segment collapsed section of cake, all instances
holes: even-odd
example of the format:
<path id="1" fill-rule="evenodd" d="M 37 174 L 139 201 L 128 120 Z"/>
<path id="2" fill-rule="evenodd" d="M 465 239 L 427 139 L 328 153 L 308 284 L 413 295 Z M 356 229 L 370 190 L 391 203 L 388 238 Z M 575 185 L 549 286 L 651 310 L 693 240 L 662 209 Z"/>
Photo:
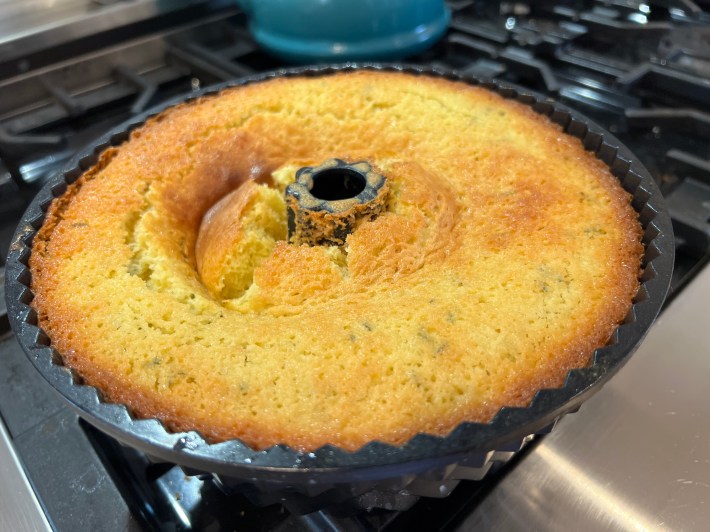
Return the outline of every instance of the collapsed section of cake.
<path id="1" fill-rule="evenodd" d="M 202 222 L 196 244 L 196 265 L 201 278 L 212 294 L 221 299 L 231 299 L 242 295 L 252 283 L 254 270 L 262 260 L 271 254 L 276 242 L 286 238 L 286 211 L 283 198 L 280 191 L 252 181 L 248 181 L 222 199 L 207 212 Z"/>

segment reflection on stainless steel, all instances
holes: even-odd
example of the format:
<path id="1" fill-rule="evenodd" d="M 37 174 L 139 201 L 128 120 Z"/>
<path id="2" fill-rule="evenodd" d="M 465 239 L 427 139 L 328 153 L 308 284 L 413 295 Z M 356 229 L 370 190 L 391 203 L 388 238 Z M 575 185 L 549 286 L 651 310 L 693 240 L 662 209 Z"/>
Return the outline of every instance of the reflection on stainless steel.
<path id="1" fill-rule="evenodd" d="M 5 268 L 3 265 L 0 269 L 0 324 L 9 326 L 7 319 L 7 312 L 5 296 Z M 6 328 L 0 326 L 0 330 L 4 331 Z"/>
<path id="2" fill-rule="evenodd" d="M 163 13 L 184 8 L 201 2 L 198 0 L 172 0 L 168 2 L 159 2 L 155 0 L 133 0 L 129 2 L 100 3 L 87 0 L 32 0 L 23 2 L 4 0 L 0 0 L 0 61 L 23 57 L 37 51 L 47 49 L 70 40 L 96 34 L 103 31 L 149 19 Z"/>
<path id="3" fill-rule="evenodd" d="M 46 518 L 19 462 L 2 420 L 0 420 L 0 480 L 0 530 L 15 531 L 14 532 L 51 530 Z"/>
<path id="4" fill-rule="evenodd" d="M 493 490 L 462 524 L 462 529 L 541 530 L 704 530 L 710 522 L 710 402 L 706 399 L 710 385 L 710 338 L 705 327 L 710 291 L 710 268 L 706 267 L 664 312 L 628 365 L 576 414 L 563 419 L 553 433 L 544 438 Z"/>

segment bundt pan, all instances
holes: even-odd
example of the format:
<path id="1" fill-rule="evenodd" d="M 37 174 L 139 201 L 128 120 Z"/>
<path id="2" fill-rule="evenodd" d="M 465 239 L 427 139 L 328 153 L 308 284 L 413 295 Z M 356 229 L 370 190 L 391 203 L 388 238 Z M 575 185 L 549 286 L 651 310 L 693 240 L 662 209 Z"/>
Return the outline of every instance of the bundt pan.
<path id="1" fill-rule="evenodd" d="M 26 211 L 13 238 L 6 269 L 7 305 L 12 326 L 24 351 L 40 373 L 84 419 L 121 442 L 145 453 L 154 461 L 178 464 L 190 474 L 211 473 L 226 489 L 240 491 L 259 504 L 284 503 L 292 512 L 305 513 L 323 508 L 406 509 L 421 496 L 442 497 L 448 495 L 461 479 L 481 479 L 495 461 L 506 461 L 535 435 L 548 432 L 563 414 L 573 412 L 623 366 L 643 338 L 661 308 L 670 283 L 674 251 L 671 222 L 656 184 L 636 158 L 613 136 L 584 117 L 562 105 L 527 90 L 494 81 L 483 81 L 466 74 L 411 66 L 349 65 L 302 67 L 261 74 L 222 84 L 166 103 L 115 128 L 77 156 L 39 192 Z M 527 408 L 502 408 L 489 423 L 463 423 L 445 437 L 419 434 L 400 447 L 374 441 L 351 453 L 330 444 L 310 452 L 300 452 L 282 444 L 258 451 L 237 440 L 210 445 L 198 432 L 171 433 L 156 419 L 135 419 L 124 405 L 104 402 L 98 389 L 83 384 L 80 377 L 62 364 L 62 355 L 54 350 L 47 335 L 37 326 L 37 315 L 29 305 L 33 298 L 28 264 L 34 236 L 42 223 L 49 203 L 97 161 L 99 152 L 124 142 L 134 128 L 171 105 L 216 93 L 225 88 L 248 84 L 276 77 L 319 76 L 360 68 L 403 71 L 415 74 L 439 76 L 483 87 L 527 105 L 563 127 L 566 133 L 580 139 L 585 147 L 605 163 L 633 197 L 632 206 L 638 213 L 644 231 L 641 285 L 624 323 L 617 328 L 606 346 L 596 350 L 588 366 L 570 371 L 562 388 L 539 390 Z"/>

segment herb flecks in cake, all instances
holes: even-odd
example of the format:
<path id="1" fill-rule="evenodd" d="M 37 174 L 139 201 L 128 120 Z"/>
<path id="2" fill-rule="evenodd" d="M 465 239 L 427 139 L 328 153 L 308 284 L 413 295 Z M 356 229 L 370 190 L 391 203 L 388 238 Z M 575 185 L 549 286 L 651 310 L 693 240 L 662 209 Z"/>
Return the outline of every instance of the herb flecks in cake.
<path id="1" fill-rule="evenodd" d="M 173 430 L 197 429 L 213 442 L 237 437 L 258 448 L 281 443 L 308 450 L 330 443 L 353 450 L 374 439 L 400 445 L 419 432 L 446 434 L 463 421 L 488 421 L 503 405 L 527 405 L 538 389 L 560 385 L 570 368 L 582 366 L 626 316 L 638 286 L 641 230 L 628 196 L 606 166 L 555 125 L 523 105 L 463 83 L 397 73 L 361 72 L 318 77 L 278 79 L 243 86 L 170 109 L 133 132 L 128 142 L 108 152 L 52 205 L 34 243 L 31 264 L 38 320 L 65 361 L 111 400 L 125 403 L 139 416 L 157 417 Z M 387 208 L 374 219 L 361 222 L 339 246 L 288 243 L 285 192 L 299 168 L 318 165 L 332 157 L 352 162 L 367 161 L 388 177 Z M 210 209 L 231 211 L 235 215 L 210 225 Z"/>

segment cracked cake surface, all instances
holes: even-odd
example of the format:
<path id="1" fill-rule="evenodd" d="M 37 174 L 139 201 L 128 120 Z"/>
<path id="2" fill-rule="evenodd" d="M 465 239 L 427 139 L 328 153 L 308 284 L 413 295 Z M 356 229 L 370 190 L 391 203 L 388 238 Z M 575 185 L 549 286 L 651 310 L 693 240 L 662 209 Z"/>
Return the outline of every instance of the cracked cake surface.
<path id="1" fill-rule="evenodd" d="M 373 439 L 399 445 L 420 432 L 445 435 L 463 421 L 488 421 L 503 406 L 525 406 L 539 388 L 560 386 L 570 368 L 583 366 L 624 318 L 638 288 L 642 232 L 628 195 L 605 165 L 545 117 L 485 89 L 429 76 L 362 71 L 315 77 L 290 77 L 248 84 L 166 110 L 135 131 L 125 143 L 102 153 L 99 161 L 53 202 L 33 244 L 30 264 L 38 321 L 63 359 L 109 400 L 124 403 L 138 416 L 159 418 L 171 430 L 197 430 L 211 441 L 238 438 L 258 449 L 281 443 L 311 450 L 328 443 L 355 450 Z M 385 212 L 358 225 L 341 246 L 288 243 L 284 191 L 301 167 L 318 165 L 331 158 L 372 163 L 387 178 L 389 190 Z"/>

